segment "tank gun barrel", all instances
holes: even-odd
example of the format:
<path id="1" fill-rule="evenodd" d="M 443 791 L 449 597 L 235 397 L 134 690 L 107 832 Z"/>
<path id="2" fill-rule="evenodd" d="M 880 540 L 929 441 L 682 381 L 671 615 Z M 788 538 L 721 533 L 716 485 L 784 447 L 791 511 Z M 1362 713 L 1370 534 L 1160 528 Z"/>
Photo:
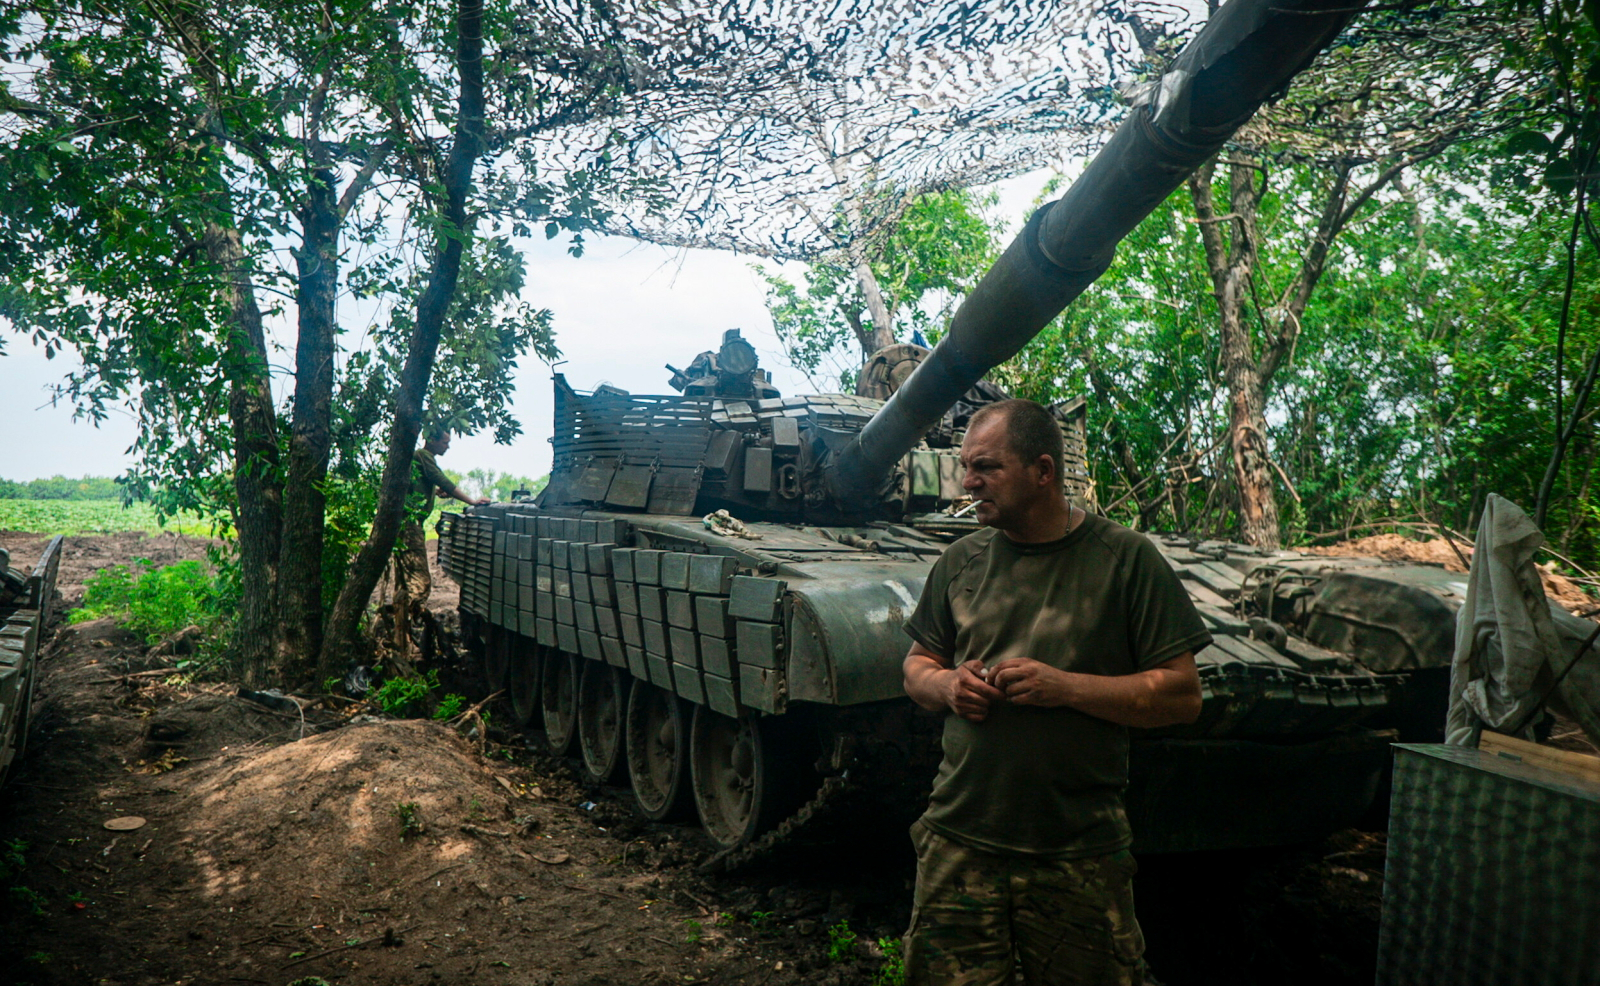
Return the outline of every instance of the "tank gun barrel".
<path id="1" fill-rule="evenodd" d="M 836 504 L 863 502 L 886 474 L 972 385 L 1019 350 L 1110 266 L 1117 244 L 1253 115 L 1262 102 L 1280 91 L 1335 37 L 1368 0 L 1229 0 L 1209 21 L 1147 95 L 1137 99 L 1127 118 L 1063 197 L 1039 209 L 954 315 L 948 332 L 922 364 L 830 465 L 827 479 Z"/>

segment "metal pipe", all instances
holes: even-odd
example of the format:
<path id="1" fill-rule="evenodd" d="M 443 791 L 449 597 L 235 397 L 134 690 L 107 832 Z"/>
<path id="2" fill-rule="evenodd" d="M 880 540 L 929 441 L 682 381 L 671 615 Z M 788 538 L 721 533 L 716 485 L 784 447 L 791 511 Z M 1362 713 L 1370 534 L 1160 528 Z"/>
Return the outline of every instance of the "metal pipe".
<path id="1" fill-rule="evenodd" d="M 956 312 L 945 337 L 866 426 L 830 463 L 826 477 L 836 505 L 873 501 L 886 474 L 975 382 L 1016 353 L 1111 265 L 1117 244 L 1252 116 L 1261 103 L 1284 88 L 1333 39 L 1368 0 L 1229 0 L 1186 48 L 1146 98 L 1137 102 L 1130 114 L 1065 194 L 1037 212 Z"/>

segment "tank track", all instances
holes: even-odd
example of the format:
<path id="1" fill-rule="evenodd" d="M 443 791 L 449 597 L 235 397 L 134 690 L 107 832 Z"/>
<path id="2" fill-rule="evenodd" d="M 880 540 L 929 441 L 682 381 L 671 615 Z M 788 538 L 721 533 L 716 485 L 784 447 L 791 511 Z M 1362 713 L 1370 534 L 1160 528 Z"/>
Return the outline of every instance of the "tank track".
<path id="1" fill-rule="evenodd" d="M 943 717 L 919 714 L 907 703 L 895 702 L 835 709 L 820 724 L 825 752 L 817 769 L 826 775 L 813 796 L 775 827 L 747 844 L 718 851 L 697 868 L 703 874 L 727 873 L 758 862 L 827 826 L 832 819 L 849 813 L 869 798 L 880 816 L 885 806 L 902 808 L 906 824 L 920 814 L 942 755 L 939 738 L 942 734 Z"/>
<path id="2" fill-rule="evenodd" d="M 697 871 L 704 875 L 727 873 L 750 865 L 785 847 L 796 839 L 798 834 L 834 813 L 840 805 L 848 802 L 850 795 L 863 788 L 854 777 L 847 774 L 828 777 L 824 779 L 816 794 L 799 809 L 773 829 L 745 845 L 731 847 L 718 852 L 697 867 Z"/>

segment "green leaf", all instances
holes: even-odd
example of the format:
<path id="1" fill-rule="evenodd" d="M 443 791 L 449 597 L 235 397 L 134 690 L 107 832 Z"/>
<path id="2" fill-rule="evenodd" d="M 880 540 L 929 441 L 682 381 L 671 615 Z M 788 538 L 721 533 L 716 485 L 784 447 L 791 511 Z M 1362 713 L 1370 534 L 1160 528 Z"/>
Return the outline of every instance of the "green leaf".
<path id="1" fill-rule="evenodd" d="M 1536 131 L 1524 130 L 1510 136 L 1505 143 L 1505 151 L 1509 154 L 1547 154 L 1553 149 L 1549 137 L 1542 133 Z"/>
<path id="2" fill-rule="evenodd" d="M 1548 188 L 1559 194 L 1565 194 L 1574 190 L 1577 182 L 1577 171 L 1570 160 L 1565 157 L 1558 157 L 1549 161 L 1544 172 L 1544 182 Z"/>

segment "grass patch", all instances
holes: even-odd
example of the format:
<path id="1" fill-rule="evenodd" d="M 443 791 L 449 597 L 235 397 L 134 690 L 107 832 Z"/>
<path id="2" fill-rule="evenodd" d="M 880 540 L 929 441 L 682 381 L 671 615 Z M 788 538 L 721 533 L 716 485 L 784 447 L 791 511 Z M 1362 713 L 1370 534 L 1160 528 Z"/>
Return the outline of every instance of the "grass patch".
<path id="1" fill-rule="evenodd" d="M 166 531 L 205 537 L 213 534 L 212 524 L 191 515 L 170 518 L 163 524 L 150 504 L 136 503 L 126 507 L 118 500 L 54 500 L 0 499 L 0 529 L 33 532 L 49 535 L 106 534 L 133 531 L 152 533 Z"/>
<path id="2" fill-rule="evenodd" d="M 189 626 L 198 626 L 206 637 L 213 636 L 226 622 L 234 606 L 236 593 L 224 578 L 220 577 L 210 565 L 191 559 L 160 568 L 148 560 L 136 559 L 132 565 L 114 565 L 93 574 L 86 580 L 83 606 L 68 615 L 73 624 L 104 618 L 117 619 L 152 644 Z"/>

